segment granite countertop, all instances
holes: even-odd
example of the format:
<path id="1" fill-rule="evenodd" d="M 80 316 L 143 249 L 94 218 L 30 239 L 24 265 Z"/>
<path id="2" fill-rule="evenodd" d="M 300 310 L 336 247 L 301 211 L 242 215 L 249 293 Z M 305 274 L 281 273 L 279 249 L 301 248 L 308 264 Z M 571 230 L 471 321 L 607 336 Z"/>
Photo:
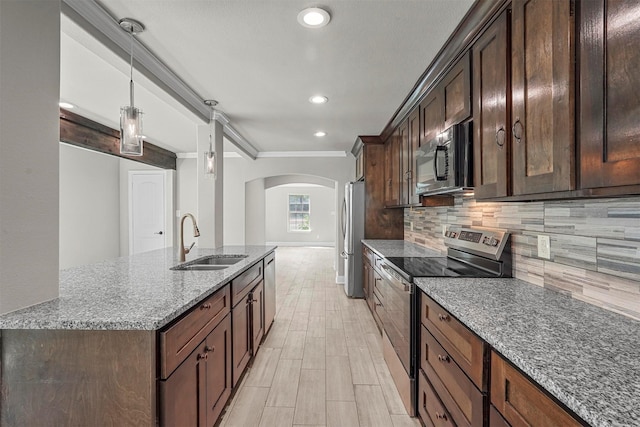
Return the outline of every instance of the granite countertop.
<path id="1" fill-rule="evenodd" d="M 94 330 L 155 330 L 161 328 L 229 282 L 249 267 L 275 249 L 275 246 L 227 246 L 217 249 L 194 249 L 187 256 L 187 262 L 203 256 L 239 254 L 248 255 L 245 259 L 223 270 L 209 271 L 177 271 L 169 269 L 179 263 L 175 248 L 162 249 L 106 261 L 99 263 L 67 269 L 60 271 L 59 298 L 0 316 L 0 329 L 71 329 Z"/>
<path id="2" fill-rule="evenodd" d="M 537 382 L 552 395 L 593 426 L 640 426 L 640 322 L 572 298 L 552 290 L 546 289 L 515 279 L 483 279 L 421 278 L 413 280 L 418 287 L 491 345 L 497 351 Z"/>
<path id="3" fill-rule="evenodd" d="M 435 250 L 426 248 L 416 244 L 402 240 L 381 240 L 367 239 L 362 241 L 362 243 L 381 256 L 386 258 L 391 257 L 443 257 L 447 255 Z"/>

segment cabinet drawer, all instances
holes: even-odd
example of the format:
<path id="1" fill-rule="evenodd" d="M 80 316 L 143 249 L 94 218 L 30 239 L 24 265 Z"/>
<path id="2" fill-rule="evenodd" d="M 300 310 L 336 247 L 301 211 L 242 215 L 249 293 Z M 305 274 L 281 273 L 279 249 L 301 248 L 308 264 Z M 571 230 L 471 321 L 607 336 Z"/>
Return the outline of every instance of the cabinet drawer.
<path id="1" fill-rule="evenodd" d="M 252 289 L 257 285 L 259 281 L 263 279 L 263 261 L 261 260 L 239 276 L 231 281 L 231 293 L 232 306 L 236 306 L 249 292 Z"/>
<path id="2" fill-rule="evenodd" d="M 564 427 L 581 426 L 582 424 L 575 419 L 559 405 L 550 398 L 536 385 L 512 366 L 496 353 L 492 351 L 491 358 L 491 402 L 510 425 L 515 427 L 526 426 Z"/>
<path id="3" fill-rule="evenodd" d="M 476 387 L 456 363 L 454 358 L 449 354 L 445 350 L 423 325 L 421 331 L 421 367 L 426 373 L 429 380 L 455 422 L 459 426 L 463 425 L 480 427 L 483 425 L 485 397 Z"/>
<path id="4" fill-rule="evenodd" d="M 489 425 L 492 427 L 511 427 L 493 405 L 490 405 L 489 416 Z"/>
<path id="5" fill-rule="evenodd" d="M 418 412 L 420 417 L 425 425 L 431 427 L 456 427 L 450 415 L 447 411 L 430 384 L 426 378 L 424 371 L 420 369 L 418 376 L 418 385 L 419 389 L 418 394 Z"/>
<path id="6" fill-rule="evenodd" d="M 206 337 L 230 311 L 230 290 L 228 284 L 200 303 L 170 327 L 160 333 L 160 343 L 161 379 L 167 378 L 175 369 Z"/>
<path id="7" fill-rule="evenodd" d="M 478 337 L 437 303 L 424 294 L 421 294 L 421 322 L 425 326 L 481 391 L 487 391 L 489 380 L 485 362 L 488 358 L 488 348 L 485 342 Z"/>

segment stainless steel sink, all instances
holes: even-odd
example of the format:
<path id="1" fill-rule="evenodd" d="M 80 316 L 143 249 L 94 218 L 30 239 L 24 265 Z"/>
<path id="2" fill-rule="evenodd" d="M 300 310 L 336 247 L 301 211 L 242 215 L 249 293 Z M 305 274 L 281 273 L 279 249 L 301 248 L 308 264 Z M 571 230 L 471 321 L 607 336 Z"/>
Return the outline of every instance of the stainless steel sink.
<path id="1" fill-rule="evenodd" d="M 246 255 L 223 256 L 215 255 L 213 256 L 209 256 L 197 259 L 193 261 L 193 264 L 202 265 L 220 265 L 229 266 L 237 263 L 245 259 L 248 256 Z"/>
<path id="2" fill-rule="evenodd" d="M 244 255 L 212 255 L 199 258 L 189 262 L 172 267 L 171 270 L 188 270 L 203 271 L 222 270 L 245 259 L 249 255 Z"/>

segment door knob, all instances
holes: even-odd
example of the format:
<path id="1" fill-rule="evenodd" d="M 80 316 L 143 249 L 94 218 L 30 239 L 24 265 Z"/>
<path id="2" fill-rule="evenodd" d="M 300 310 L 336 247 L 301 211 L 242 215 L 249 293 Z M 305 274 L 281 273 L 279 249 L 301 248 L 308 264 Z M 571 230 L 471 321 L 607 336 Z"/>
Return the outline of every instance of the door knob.
<path id="1" fill-rule="evenodd" d="M 160 232 L 154 232 L 154 234 L 161 235 L 163 235 L 163 231 L 158 231 Z"/>

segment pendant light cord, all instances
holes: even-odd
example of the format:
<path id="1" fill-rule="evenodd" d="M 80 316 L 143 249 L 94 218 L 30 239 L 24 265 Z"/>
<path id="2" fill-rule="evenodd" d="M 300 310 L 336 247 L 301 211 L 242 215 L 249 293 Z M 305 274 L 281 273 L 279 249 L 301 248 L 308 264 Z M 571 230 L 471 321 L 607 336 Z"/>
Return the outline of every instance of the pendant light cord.
<path id="1" fill-rule="evenodd" d="M 133 33 L 133 28 L 131 28 L 130 33 L 131 40 L 130 55 L 130 105 L 133 109 L 134 105 L 134 93 L 133 72 Z"/>
<path id="2" fill-rule="evenodd" d="M 212 143 L 212 129 L 214 117 L 214 107 L 211 107 L 210 117 L 209 130 L 210 130 L 209 135 L 209 151 L 210 153 L 213 152 Z"/>

